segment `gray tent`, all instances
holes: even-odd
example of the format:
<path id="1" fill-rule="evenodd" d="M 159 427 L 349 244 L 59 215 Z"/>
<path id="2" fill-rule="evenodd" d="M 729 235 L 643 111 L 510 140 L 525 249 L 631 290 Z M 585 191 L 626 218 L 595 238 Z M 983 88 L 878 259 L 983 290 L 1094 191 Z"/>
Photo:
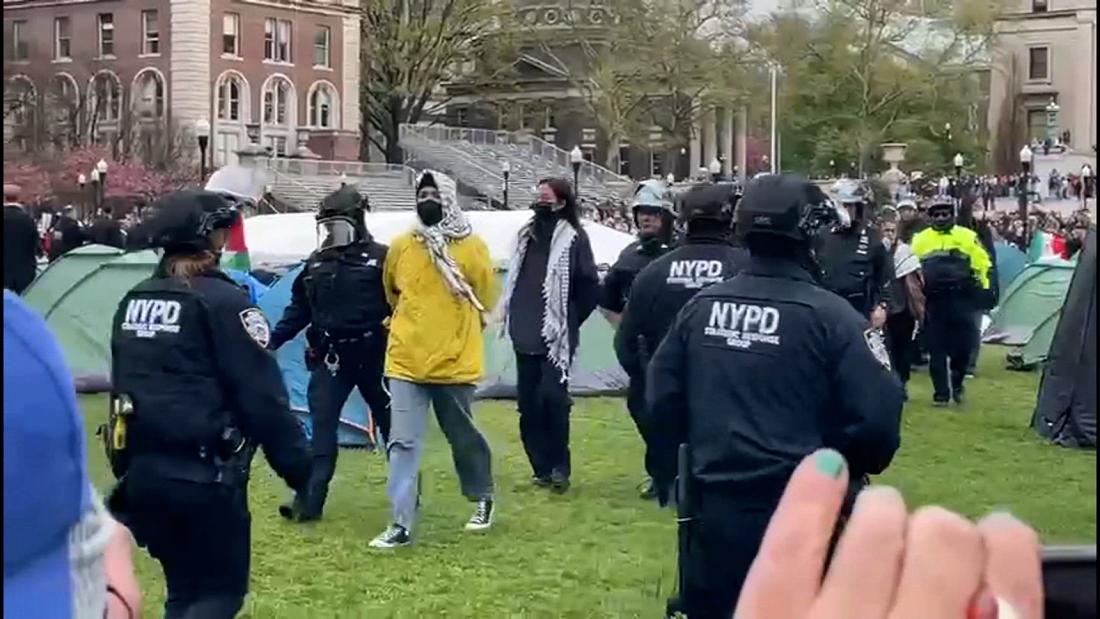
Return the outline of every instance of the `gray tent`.
<path id="1" fill-rule="evenodd" d="M 1053 338 L 1040 385 L 1032 426 L 1040 435 L 1061 446 L 1096 449 L 1096 259 L 1096 233 L 1093 227 L 1089 232 L 1072 279 Z"/>

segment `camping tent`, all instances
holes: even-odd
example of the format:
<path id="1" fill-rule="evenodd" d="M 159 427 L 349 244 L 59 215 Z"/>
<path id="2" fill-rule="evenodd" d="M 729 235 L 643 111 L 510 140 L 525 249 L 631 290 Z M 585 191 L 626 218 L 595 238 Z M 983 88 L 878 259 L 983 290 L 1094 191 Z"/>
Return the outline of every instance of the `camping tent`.
<path id="1" fill-rule="evenodd" d="M 991 315 L 992 321 L 983 336 L 983 342 L 1015 346 L 1008 356 L 1010 366 L 1022 369 L 1031 368 L 1045 359 L 1059 314 L 1066 296 L 1073 273 L 1073 263 L 1058 259 L 1048 259 L 1027 265 L 1001 295 L 1001 302 Z"/>
<path id="2" fill-rule="evenodd" d="M 1096 235 L 1094 227 L 1089 233 L 1071 282 L 1064 306 L 1053 337 L 1039 390 L 1032 426 L 1041 435 L 1061 446 L 1096 448 Z"/>
<path id="3" fill-rule="evenodd" d="M 109 389 L 110 345 L 111 323 L 119 302 L 127 291 L 152 274 L 159 259 L 152 250 L 130 253 L 102 245 L 90 245 L 73 250 L 51 264 L 39 275 L 25 292 L 24 301 L 42 315 L 59 341 L 79 392 L 98 392 Z M 229 272 L 235 280 L 248 287 L 254 299 L 267 288 L 246 273 Z"/>
<path id="4" fill-rule="evenodd" d="M 102 391 L 108 387 L 111 323 L 119 301 L 128 290 L 151 274 L 157 262 L 156 256 L 151 250 L 127 254 L 116 248 L 99 245 L 90 245 L 73 250 L 48 266 L 34 281 L 25 293 L 24 300 L 42 315 L 60 344 L 79 391 Z"/>
<path id="5" fill-rule="evenodd" d="M 1023 271 L 1027 264 L 1027 255 L 1015 246 L 1003 241 L 997 241 L 994 245 L 998 288 L 1003 295 L 1018 275 Z"/>

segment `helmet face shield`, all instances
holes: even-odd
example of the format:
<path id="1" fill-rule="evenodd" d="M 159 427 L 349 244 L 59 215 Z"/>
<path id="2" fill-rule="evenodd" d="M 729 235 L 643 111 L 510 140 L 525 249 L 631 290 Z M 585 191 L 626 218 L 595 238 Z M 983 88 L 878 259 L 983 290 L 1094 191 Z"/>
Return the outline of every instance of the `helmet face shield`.
<path id="1" fill-rule="evenodd" d="M 317 223 L 318 249 L 325 249 L 350 245 L 357 240 L 356 226 L 351 220 L 344 218 L 331 218 L 322 220 Z"/>

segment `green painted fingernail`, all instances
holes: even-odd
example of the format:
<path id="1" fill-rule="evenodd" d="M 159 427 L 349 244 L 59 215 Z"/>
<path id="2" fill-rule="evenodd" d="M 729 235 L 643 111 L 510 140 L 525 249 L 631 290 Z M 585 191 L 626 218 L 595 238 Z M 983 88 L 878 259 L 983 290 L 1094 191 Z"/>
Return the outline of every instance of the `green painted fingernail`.
<path id="1" fill-rule="evenodd" d="M 831 478 L 836 479 L 840 477 L 845 467 L 845 462 L 843 456 L 836 451 L 829 449 L 824 449 L 817 451 L 814 457 L 817 470 L 821 473 Z"/>

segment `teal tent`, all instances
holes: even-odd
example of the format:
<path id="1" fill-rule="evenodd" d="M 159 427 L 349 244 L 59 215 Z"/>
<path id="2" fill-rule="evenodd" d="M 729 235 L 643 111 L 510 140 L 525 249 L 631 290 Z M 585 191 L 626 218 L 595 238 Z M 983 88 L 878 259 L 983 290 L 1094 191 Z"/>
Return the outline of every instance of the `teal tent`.
<path id="1" fill-rule="evenodd" d="M 1075 263 L 1059 259 L 1046 259 L 1026 266 L 1001 294 L 1001 302 L 991 315 L 991 323 L 984 333 L 983 342 L 1013 347 L 1007 355 L 1009 366 L 1015 369 L 1032 369 L 1046 359 L 1062 307 L 1073 275 Z"/>

